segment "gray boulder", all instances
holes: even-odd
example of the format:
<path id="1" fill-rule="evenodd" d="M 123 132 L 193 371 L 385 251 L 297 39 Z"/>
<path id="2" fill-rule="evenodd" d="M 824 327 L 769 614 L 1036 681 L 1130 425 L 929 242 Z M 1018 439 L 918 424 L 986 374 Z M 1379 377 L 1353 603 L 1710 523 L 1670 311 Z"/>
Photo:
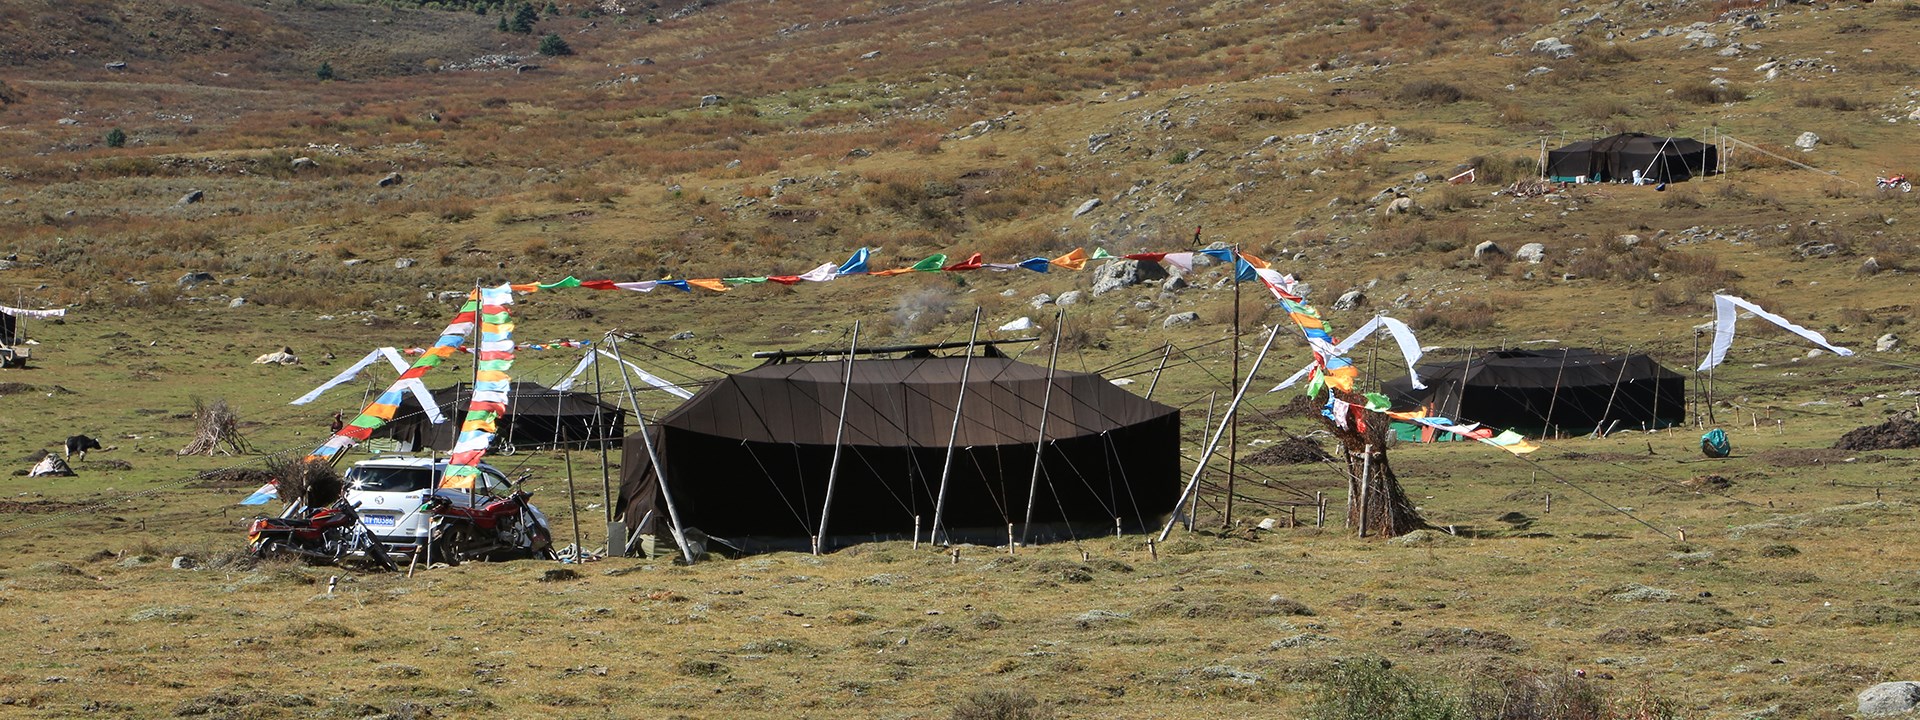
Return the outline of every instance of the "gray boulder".
<path id="1" fill-rule="evenodd" d="M 1506 251 L 1494 242 L 1490 240 L 1481 242 L 1474 247 L 1473 256 L 1476 260 L 1483 259 L 1488 259 L 1507 255 Z"/>
<path id="2" fill-rule="evenodd" d="M 1623 234 L 1616 237 L 1616 241 L 1624 248 L 1631 248 L 1641 244 L 1642 238 L 1636 234 Z"/>
<path id="3" fill-rule="evenodd" d="M 719 105 L 725 101 L 724 96 L 716 94 L 702 96 L 700 103 L 700 107 L 707 107 Z"/>
<path id="4" fill-rule="evenodd" d="M 1533 52 L 1552 56 L 1557 59 L 1565 59 L 1573 56 L 1575 51 L 1571 45 L 1562 41 L 1557 37 L 1551 37 L 1537 41 L 1532 48 Z"/>
<path id="5" fill-rule="evenodd" d="M 1355 289 L 1342 294 L 1332 305 L 1333 310 L 1344 311 L 1352 310 L 1365 304 L 1368 300 L 1362 291 Z"/>
<path id="6" fill-rule="evenodd" d="M 392 172 L 380 179 L 377 184 L 380 187 L 391 187 L 401 184 L 404 180 L 403 176 L 397 172 Z"/>
<path id="7" fill-rule="evenodd" d="M 1871 687 L 1860 693 L 1857 699 L 1859 714 L 1865 717 L 1884 717 L 1902 715 L 1920 709 L 1920 682 L 1906 681 L 1882 683 Z"/>
<path id="8" fill-rule="evenodd" d="M 1817 134 L 1810 132 L 1803 132 L 1794 142 L 1794 146 L 1803 150 L 1810 150 L 1816 147 L 1821 139 Z"/>
<path id="9" fill-rule="evenodd" d="M 204 198 L 204 192 L 198 189 L 194 189 L 189 191 L 176 201 L 176 206 L 182 206 L 201 202 Z"/>
<path id="10" fill-rule="evenodd" d="M 247 304 L 247 300 L 243 297 L 235 297 L 230 301 L 228 306 L 231 308 L 238 308 L 243 307 Z"/>
<path id="11" fill-rule="evenodd" d="M 1869 256 L 1860 266 L 1857 271 L 1860 275 L 1873 275 L 1877 274 L 1883 269 L 1876 257 Z"/>
<path id="12" fill-rule="evenodd" d="M 1178 326 L 1193 324 L 1198 321 L 1199 317 L 1198 312 L 1187 312 L 1177 313 L 1169 316 L 1163 320 L 1163 328 L 1170 328 Z"/>
<path id="13" fill-rule="evenodd" d="M 1054 300 L 1057 305 L 1066 306 L 1077 304 L 1084 299 L 1085 295 L 1084 291 L 1074 290 L 1063 293 Z"/>
<path id="14" fill-rule="evenodd" d="M 1050 304 L 1053 304 L 1055 300 L 1052 295 L 1046 293 L 1042 293 L 1029 299 L 1029 306 L 1036 310 Z"/>
<path id="15" fill-rule="evenodd" d="M 1174 276 L 1166 280 L 1162 285 L 1162 292 L 1175 292 L 1192 287 L 1190 283 L 1182 277 Z"/>
<path id="16" fill-rule="evenodd" d="M 194 271 L 185 274 L 180 277 L 177 282 L 178 287 L 185 289 L 194 287 L 200 284 L 214 282 L 216 278 L 212 273 L 201 271 Z"/>
<path id="17" fill-rule="evenodd" d="M 411 258 L 399 258 L 394 261 L 394 267 L 397 269 L 407 269 L 416 265 L 416 261 Z"/>
<path id="18" fill-rule="evenodd" d="M 1098 198 L 1094 198 L 1086 201 L 1079 206 L 1073 213 L 1073 217 L 1076 218 L 1083 216 L 1100 206 L 1103 202 Z"/>
<path id="19" fill-rule="evenodd" d="M 296 170 L 314 167 L 317 164 L 309 157 L 297 157 L 290 161 L 290 167 Z"/>
<path id="20" fill-rule="evenodd" d="M 1151 280 L 1160 280 L 1169 276 L 1164 268 L 1158 264 L 1132 260 L 1117 260 L 1108 263 L 1097 270 L 1091 291 L 1093 295 L 1098 296 L 1114 290 L 1139 284 Z"/>
<path id="21" fill-rule="evenodd" d="M 1876 340 L 1875 348 L 1877 352 L 1890 352 L 1897 349 L 1901 341 L 1899 337 L 1892 333 L 1885 333 Z"/>
<path id="22" fill-rule="evenodd" d="M 1514 259 L 1534 264 L 1541 264 L 1545 258 L 1545 246 L 1541 243 L 1528 243 L 1521 246 L 1514 254 Z"/>
<path id="23" fill-rule="evenodd" d="M 682 331 L 669 337 L 670 340 L 679 341 L 690 340 L 695 338 L 695 334 L 691 331 Z"/>

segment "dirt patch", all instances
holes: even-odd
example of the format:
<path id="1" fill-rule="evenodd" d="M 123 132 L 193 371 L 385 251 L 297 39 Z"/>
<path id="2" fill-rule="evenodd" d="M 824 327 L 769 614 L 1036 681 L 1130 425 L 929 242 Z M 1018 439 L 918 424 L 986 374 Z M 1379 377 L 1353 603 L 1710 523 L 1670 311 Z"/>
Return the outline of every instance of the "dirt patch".
<path id="1" fill-rule="evenodd" d="M 1849 451 L 1899 449 L 1920 447 L 1920 423 L 1908 416 L 1899 416 L 1878 425 L 1860 427 L 1846 433 L 1835 444 L 1834 449 Z"/>
<path id="2" fill-rule="evenodd" d="M 247 468 L 230 468 L 199 473 L 187 487 L 205 489 L 255 489 L 274 479 L 266 470 Z"/>
<path id="3" fill-rule="evenodd" d="M 86 509 L 84 504 L 49 500 L 41 501 L 18 501 L 0 500 L 0 514 L 49 514 Z"/>
<path id="4" fill-rule="evenodd" d="M 1315 441 L 1304 437 L 1290 437 L 1263 449 L 1245 458 L 1246 462 L 1259 465 L 1291 465 L 1317 463 L 1331 461 L 1332 457 Z"/>
<path id="5" fill-rule="evenodd" d="M 1685 482 L 1687 486 L 1698 489 L 1709 490 L 1724 490 L 1732 487 L 1733 481 L 1723 476 L 1715 474 L 1707 474 L 1697 476 Z"/>
<path id="6" fill-rule="evenodd" d="M 1840 463 L 1851 455 L 1842 450 L 1823 448 L 1782 448 L 1762 451 L 1755 455 L 1764 465 L 1778 468 L 1797 467 L 1806 467 Z"/>

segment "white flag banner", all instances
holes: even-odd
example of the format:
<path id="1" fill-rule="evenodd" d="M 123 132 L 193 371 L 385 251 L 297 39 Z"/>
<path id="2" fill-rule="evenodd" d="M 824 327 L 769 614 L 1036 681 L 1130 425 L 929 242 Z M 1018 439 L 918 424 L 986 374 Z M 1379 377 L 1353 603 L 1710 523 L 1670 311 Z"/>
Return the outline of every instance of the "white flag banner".
<path id="1" fill-rule="evenodd" d="M 37 310 L 26 309 L 0 305 L 0 313 L 32 319 L 48 319 L 62 317 L 67 313 L 67 309 Z"/>
<path id="2" fill-rule="evenodd" d="M 1735 336 L 1735 326 L 1741 308 L 1751 312 L 1757 317 L 1772 323 L 1841 356 L 1853 356 L 1852 350 L 1829 343 L 1822 334 L 1798 325 L 1743 299 L 1726 295 L 1715 295 L 1716 318 L 1714 324 L 1714 338 L 1709 352 L 1697 369 L 1701 371 L 1710 370 L 1723 362 Z"/>
<path id="3" fill-rule="evenodd" d="M 623 360 L 604 350 L 598 350 L 600 354 L 606 357 L 620 362 L 633 371 L 642 380 L 648 384 L 683 399 L 690 399 L 694 394 L 672 383 L 651 374 L 629 361 Z"/>
<path id="4" fill-rule="evenodd" d="M 326 382 L 289 403 L 295 405 L 304 405 L 312 402 L 325 392 L 351 380 L 359 374 L 362 370 L 385 357 L 381 350 L 392 352 L 392 348 L 380 348 L 371 351 L 364 357 Z M 398 368 L 403 372 L 407 367 L 403 361 Z"/>
<path id="5" fill-rule="evenodd" d="M 1423 355 L 1419 345 L 1410 327 L 1403 322 L 1384 315 L 1378 315 L 1339 343 L 1337 347 L 1338 354 L 1344 355 L 1355 347 L 1363 340 L 1379 330 L 1384 329 L 1394 338 L 1406 362 L 1413 388 L 1422 390 L 1426 387 L 1417 376 L 1416 365 Z"/>
<path id="6" fill-rule="evenodd" d="M 1317 363 L 1311 361 L 1298 371 L 1269 390 L 1268 393 L 1277 392 L 1288 388 L 1296 384 L 1306 377 L 1317 367 Z"/>
<path id="7" fill-rule="evenodd" d="M 374 350 L 351 366 L 325 383 L 290 403 L 296 405 L 309 404 L 327 391 L 353 379 L 363 370 L 383 358 L 399 373 L 403 373 L 411 367 L 398 350 L 392 347 L 381 347 Z M 422 381 L 415 379 L 399 386 L 412 393 L 432 422 L 436 424 L 443 423 L 446 419 Z"/>
<path id="8" fill-rule="evenodd" d="M 570 372 L 558 383 L 553 386 L 554 391 L 568 391 L 573 387 L 578 377 L 582 373 L 591 365 L 595 354 L 591 351 L 583 354 L 582 358 Z"/>

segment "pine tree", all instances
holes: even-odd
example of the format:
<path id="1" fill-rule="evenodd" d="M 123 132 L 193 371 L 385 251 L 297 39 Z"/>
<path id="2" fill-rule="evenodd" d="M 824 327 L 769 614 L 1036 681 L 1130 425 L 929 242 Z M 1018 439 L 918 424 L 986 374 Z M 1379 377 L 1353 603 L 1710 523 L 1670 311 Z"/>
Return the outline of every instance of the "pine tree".
<path id="1" fill-rule="evenodd" d="M 542 38 L 538 48 L 540 54 L 548 56 L 561 56 L 573 54 L 572 48 L 557 34 L 550 33 Z"/>
<path id="2" fill-rule="evenodd" d="M 512 32 L 524 34 L 530 34 L 539 18 L 538 13 L 531 4 L 519 6 L 515 13 L 509 26 Z"/>
<path id="3" fill-rule="evenodd" d="M 329 62 L 324 61 L 316 71 L 316 77 L 322 81 L 329 81 L 335 78 L 335 73 Z"/>
<path id="4" fill-rule="evenodd" d="M 127 137 L 121 128 L 115 127 L 106 134 L 105 141 L 109 148 L 119 148 L 124 147 Z"/>

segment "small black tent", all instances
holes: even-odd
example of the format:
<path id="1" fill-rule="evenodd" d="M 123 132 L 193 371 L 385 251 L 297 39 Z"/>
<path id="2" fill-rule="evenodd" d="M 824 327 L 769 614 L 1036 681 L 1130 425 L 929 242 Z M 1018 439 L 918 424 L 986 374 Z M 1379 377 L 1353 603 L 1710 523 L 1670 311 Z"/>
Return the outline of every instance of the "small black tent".
<path id="1" fill-rule="evenodd" d="M 842 396 L 850 387 L 830 524 L 823 545 L 839 545 L 876 538 L 909 536 L 918 525 L 931 535 L 943 470 L 949 474 L 942 526 L 953 541 L 1005 543 L 1009 523 L 1025 527 L 1031 495 L 1033 541 L 1113 532 L 1117 520 L 1130 532 L 1154 527 L 1173 507 L 1180 487 L 1179 410 L 1131 394 L 1093 373 L 1057 371 L 1047 400 L 1048 369 L 990 355 L 982 357 L 934 357 L 923 353 L 906 359 L 855 359 L 849 385 L 846 361 L 772 363 L 719 380 L 648 428 L 683 524 L 743 549 L 804 548 L 819 529 L 835 449 Z M 661 535 L 667 512 L 645 443 L 637 433 L 627 437 L 622 456 L 621 506 L 627 525 L 637 533 Z M 1048 405 L 1040 481 L 1031 483 L 1043 401 Z M 950 437 L 955 447 L 950 467 L 945 462 Z"/>
<path id="2" fill-rule="evenodd" d="M 1685 422 L 1685 378 L 1643 354 L 1607 355 L 1585 347 L 1535 350 L 1499 350 L 1483 352 L 1460 361 L 1419 366 L 1417 371 L 1426 389 L 1414 390 L 1408 377 L 1389 382 L 1382 388 L 1396 411 L 1424 410 L 1427 414 L 1529 433 L 1589 432 L 1603 423 L 1611 428 L 1658 428 Z"/>
<path id="3" fill-rule="evenodd" d="M 531 382 L 514 382 L 510 384 L 508 410 L 498 421 L 500 441 L 518 448 L 552 447 L 557 443 L 573 447 L 593 446 L 602 441 L 614 441 L 624 435 L 624 411 L 587 393 L 557 390 Z M 430 448 L 441 451 L 451 451 L 472 394 L 469 383 L 461 383 L 431 391 L 447 422 L 433 424 L 411 394 L 407 394 L 396 412 L 394 421 L 374 432 L 372 437 L 398 440 L 409 449 Z"/>
<path id="4" fill-rule="evenodd" d="M 1626 133 L 1599 139 L 1578 141 L 1548 153 L 1546 173 L 1549 179 L 1565 182 L 1632 182 L 1637 175 L 1647 182 L 1674 182 L 1721 172 L 1717 147 L 1689 138 L 1663 137 L 1637 133 Z"/>

